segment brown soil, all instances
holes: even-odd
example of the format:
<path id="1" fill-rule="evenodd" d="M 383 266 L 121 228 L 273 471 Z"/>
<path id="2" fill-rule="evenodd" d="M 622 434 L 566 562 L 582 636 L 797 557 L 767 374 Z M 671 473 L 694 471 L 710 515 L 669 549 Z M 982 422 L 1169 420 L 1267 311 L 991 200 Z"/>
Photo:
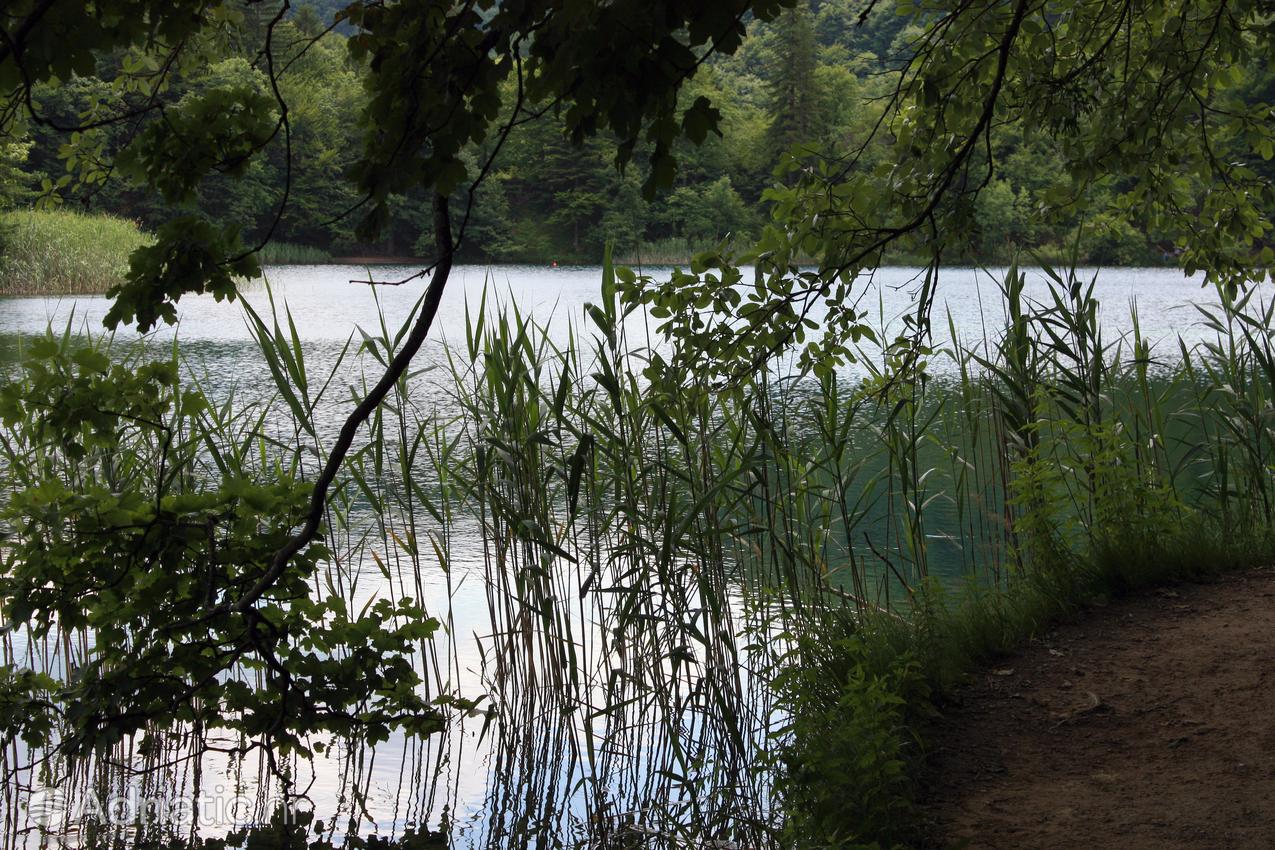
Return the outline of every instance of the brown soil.
<path id="1" fill-rule="evenodd" d="M 1228 575 L 1208 584 L 1179 584 L 1133 599 L 1095 608 L 982 674 L 946 709 L 932 740 L 938 741 L 927 782 L 933 847 L 1030 849 L 1061 848 L 1152 850 L 1172 848 L 1275 848 L 1275 568 Z"/>

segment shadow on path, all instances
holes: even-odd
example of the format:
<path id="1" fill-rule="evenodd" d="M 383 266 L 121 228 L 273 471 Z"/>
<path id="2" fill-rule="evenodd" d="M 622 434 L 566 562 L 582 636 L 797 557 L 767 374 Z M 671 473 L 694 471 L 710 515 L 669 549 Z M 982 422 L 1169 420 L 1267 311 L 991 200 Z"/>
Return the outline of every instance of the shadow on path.
<path id="1" fill-rule="evenodd" d="M 930 759 L 927 809 L 933 846 L 1027 850 L 1065 849 L 1275 848 L 1275 568 L 1226 575 L 1206 584 L 1178 584 L 1088 611 L 1076 622 L 1065 624 L 982 674 L 947 707 L 930 740 L 940 742 Z"/>

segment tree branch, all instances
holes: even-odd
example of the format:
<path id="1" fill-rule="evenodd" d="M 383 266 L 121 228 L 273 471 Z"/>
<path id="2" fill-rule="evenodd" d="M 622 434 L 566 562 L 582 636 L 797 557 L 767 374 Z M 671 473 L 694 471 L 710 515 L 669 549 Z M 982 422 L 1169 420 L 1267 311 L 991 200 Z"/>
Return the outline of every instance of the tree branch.
<path id="1" fill-rule="evenodd" d="M 230 605 L 230 611 L 241 613 L 247 610 L 278 581 L 291 559 L 316 538 L 325 511 L 328 493 L 352 445 L 358 431 L 403 376 L 425 340 L 436 314 L 452 268 L 454 249 L 447 197 L 436 193 L 434 201 L 434 226 L 436 243 L 441 255 L 432 268 L 432 277 L 419 314 L 408 336 L 379 380 L 347 418 L 315 484 L 304 525 L 275 555 L 269 568 L 246 594 Z"/>

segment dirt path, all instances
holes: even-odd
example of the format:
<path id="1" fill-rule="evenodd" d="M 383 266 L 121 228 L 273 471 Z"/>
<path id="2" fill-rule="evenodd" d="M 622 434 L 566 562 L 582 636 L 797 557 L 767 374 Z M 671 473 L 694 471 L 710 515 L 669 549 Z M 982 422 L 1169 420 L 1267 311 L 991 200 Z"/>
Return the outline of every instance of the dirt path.
<path id="1" fill-rule="evenodd" d="M 1275 848 L 1275 568 L 1225 576 L 1209 584 L 1182 584 L 1087 612 L 1081 620 L 1064 626 L 979 677 L 945 713 L 935 738 L 941 746 L 933 755 L 928 810 L 935 847 L 1040 850 L 1047 848 L 1158 850 L 1170 848 Z"/>

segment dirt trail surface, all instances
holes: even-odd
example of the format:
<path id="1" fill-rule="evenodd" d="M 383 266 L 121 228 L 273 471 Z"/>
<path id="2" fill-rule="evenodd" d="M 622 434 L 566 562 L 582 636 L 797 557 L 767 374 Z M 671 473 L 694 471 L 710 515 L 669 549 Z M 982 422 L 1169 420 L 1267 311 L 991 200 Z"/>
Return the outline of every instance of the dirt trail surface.
<path id="1" fill-rule="evenodd" d="M 1164 850 L 1168 848 L 1275 848 L 1275 568 L 1223 576 L 1206 584 L 1178 584 L 1089 611 L 981 675 L 947 708 L 934 733 L 927 808 L 933 847 L 1038 850 L 1049 848 Z"/>

